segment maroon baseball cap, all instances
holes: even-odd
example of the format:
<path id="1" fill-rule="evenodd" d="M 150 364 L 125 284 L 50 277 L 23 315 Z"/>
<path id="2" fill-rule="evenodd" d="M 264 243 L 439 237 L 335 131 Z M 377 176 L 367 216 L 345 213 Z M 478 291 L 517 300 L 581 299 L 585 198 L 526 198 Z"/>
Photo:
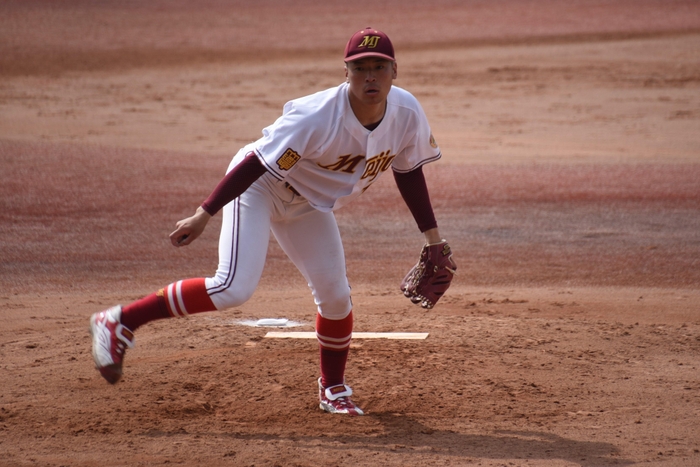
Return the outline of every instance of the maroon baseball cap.
<path id="1" fill-rule="evenodd" d="M 373 56 L 395 61 L 393 45 L 386 34 L 371 27 L 366 27 L 353 35 L 347 44 L 345 50 L 345 62 L 352 61 L 367 57 Z"/>

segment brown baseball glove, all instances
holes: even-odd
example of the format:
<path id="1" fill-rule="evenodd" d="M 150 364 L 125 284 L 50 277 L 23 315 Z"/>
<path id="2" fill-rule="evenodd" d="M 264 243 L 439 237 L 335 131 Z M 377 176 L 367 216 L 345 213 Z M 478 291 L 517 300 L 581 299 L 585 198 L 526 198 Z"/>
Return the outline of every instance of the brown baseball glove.
<path id="1" fill-rule="evenodd" d="M 441 243 L 427 244 L 423 246 L 418 262 L 406 275 L 401 284 L 401 289 L 406 297 L 416 304 L 420 304 L 423 308 L 429 309 L 433 307 L 448 289 L 450 285 L 457 268 L 456 264 L 452 258 L 451 248 L 444 239 Z"/>

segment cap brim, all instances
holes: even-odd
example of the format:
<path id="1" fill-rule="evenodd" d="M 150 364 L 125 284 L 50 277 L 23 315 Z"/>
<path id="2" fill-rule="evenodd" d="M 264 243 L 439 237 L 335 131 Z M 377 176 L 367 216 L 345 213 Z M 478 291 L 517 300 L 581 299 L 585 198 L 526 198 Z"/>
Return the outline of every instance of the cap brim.
<path id="1" fill-rule="evenodd" d="M 345 62 L 350 62 L 365 58 L 371 57 L 375 57 L 380 58 L 391 61 L 395 61 L 395 58 L 388 55 L 375 52 L 365 52 L 363 53 L 357 54 L 350 57 L 345 57 Z"/>

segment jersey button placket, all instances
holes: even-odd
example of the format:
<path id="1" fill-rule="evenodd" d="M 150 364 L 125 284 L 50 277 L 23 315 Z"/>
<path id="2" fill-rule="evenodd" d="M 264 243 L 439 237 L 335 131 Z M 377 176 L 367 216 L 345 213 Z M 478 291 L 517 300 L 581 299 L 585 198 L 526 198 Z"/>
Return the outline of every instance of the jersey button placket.
<path id="1" fill-rule="evenodd" d="M 367 141 L 367 148 L 365 158 L 368 159 L 372 157 L 375 153 L 376 148 L 375 139 L 373 134 L 370 134 Z"/>

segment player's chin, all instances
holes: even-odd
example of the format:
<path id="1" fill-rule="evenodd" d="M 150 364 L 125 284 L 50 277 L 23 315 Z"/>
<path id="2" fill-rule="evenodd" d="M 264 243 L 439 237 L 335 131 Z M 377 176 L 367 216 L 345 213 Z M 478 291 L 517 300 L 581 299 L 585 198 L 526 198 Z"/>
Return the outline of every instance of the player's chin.
<path id="1" fill-rule="evenodd" d="M 365 100 L 368 104 L 369 103 L 375 104 L 383 102 L 386 97 L 386 93 L 382 93 L 381 91 L 366 91 L 364 94 Z"/>

